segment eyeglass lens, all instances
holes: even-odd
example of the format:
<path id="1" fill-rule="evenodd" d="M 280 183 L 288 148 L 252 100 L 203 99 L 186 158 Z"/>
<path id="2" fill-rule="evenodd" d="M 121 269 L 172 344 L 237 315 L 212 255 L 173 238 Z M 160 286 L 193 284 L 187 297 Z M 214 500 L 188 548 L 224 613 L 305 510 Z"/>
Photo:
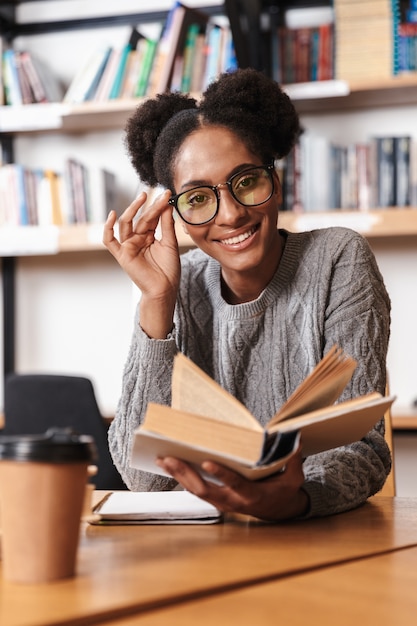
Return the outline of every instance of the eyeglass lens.
<path id="1" fill-rule="evenodd" d="M 272 178 L 269 170 L 263 167 L 258 167 L 238 173 L 231 177 L 227 183 L 228 188 L 232 196 L 241 204 L 245 206 L 255 206 L 264 203 L 271 197 L 273 190 Z M 202 224 L 211 220 L 217 212 L 219 200 L 215 188 L 207 186 L 202 186 L 181 193 L 177 198 L 177 210 L 186 222 L 193 224 Z"/>

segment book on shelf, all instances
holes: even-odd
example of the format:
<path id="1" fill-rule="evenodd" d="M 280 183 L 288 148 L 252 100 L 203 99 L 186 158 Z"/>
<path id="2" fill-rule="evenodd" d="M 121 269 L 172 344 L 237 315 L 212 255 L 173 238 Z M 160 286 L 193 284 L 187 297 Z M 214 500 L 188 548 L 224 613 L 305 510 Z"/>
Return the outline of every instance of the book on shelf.
<path id="1" fill-rule="evenodd" d="M 95 223 L 103 223 L 106 219 L 110 211 L 114 210 L 120 215 L 120 205 L 118 199 L 117 179 L 115 174 L 104 167 L 90 167 L 88 172 L 89 178 L 91 209 L 89 216 L 89 221 Z"/>
<path id="2" fill-rule="evenodd" d="M 306 26 L 298 28 L 289 28 L 285 26 L 279 26 L 271 31 L 271 48 L 273 56 L 271 63 L 275 79 L 285 84 L 300 83 L 321 80 L 330 80 L 334 77 L 333 50 L 334 44 L 333 23 L 326 23 L 315 26 Z"/>
<path id="3" fill-rule="evenodd" d="M 412 22 L 400 23 L 398 26 L 398 66 L 399 72 L 415 72 L 417 69 L 417 21 L 413 23 Z M 417 17 L 417 10 L 416 12 L 416 19 Z"/>
<path id="4" fill-rule="evenodd" d="M 411 136 L 396 136 L 394 139 L 394 166 L 395 170 L 394 174 L 395 186 L 395 206 L 400 207 L 410 206 L 411 169 Z"/>
<path id="5" fill-rule="evenodd" d="M 381 137 L 376 137 L 371 139 L 371 146 L 373 166 L 373 183 L 376 207 L 386 208 L 395 206 L 395 164 L 394 141 L 394 137 L 386 136 Z"/>
<path id="6" fill-rule="evenodd" d="M 103 45 L 92 52 L 87 58 L 86 62 L 79 68 L 64 95 L 63 102 L 73 104 L 81 103 L 94 98 L 95 93 L 108 61 L 111 51 L 109 46 Z"/>
<path id="7" fill-rule="evenodd" d="M 100 102 L 108 100 L 117 70 L 121 54 L 121 49 L 117 48 L 112 48 L 105 67 L 101 76 L 94 95 L 94 101 Z"/>
<path id="8" fill-rule="evenodd" d="M 15 51 L 8 47 L 3 53 L 2 63 L 3 75 L 4 99 L 6 105 L 14 106 L 23 104 L 23 102 L 15 56 Z"/>
<path id="9" fill-rule="evenodd" d="M 184 93 L 190 92 L 191 88 L 192 75 L 195 58 L 197 39 L 200 33 L 200 27 L 198 23 L 193 23 L 188 27 L 184 47 L 180 54 L 183 58 L 182 74 L 181 76 L 180 91 Z"/>
<path id="10" fill-rule="evenodd" d="M 192 23 L 198 25 L 201 29 L 205 29 L 208 21 L 208 15 L 197 9 L 186 6 L 180 2 L 176 2 L 170 10 L 155 53 L 155 57 L 148 85 L 147 95 L 153 96 L 158 93 L 162 93 L 166 91 L 170 88 L 175 62 L 178 55 L 183 53 L 185 47 L 188 30 Z"/>
<path id="11" fill-rule="evenodd" d="M 22 102 L 22 104 L 30 104 L 34 102 L 31 86 L 29 79 L 22 64 L 22 57 L 20 52 L 16 51 L 14 54 L 14 59 L 16 67 L 19 84 L 20 91 Z"/>
<path id="12" fill-rule="evenodd" d="M 360 210 L 367 210 L 371 208 L 372 204 L 371 164 L 370 158 L 371 154 L 370 145 L 366 143 L 359 143 L 355 145 L 356 153 L 357 185 L 357 197 L 358 203 L 357 208 Z"/>
<path id="13" fill-rule="evenodd" d="M 65 193 L 68 200 L 68 214 L 67 219 L 68 223 L 73 223 L 82 224 L 90 221 L 90 200 L 89 173 L 85 165 L 75 158 L 68 158 L 65 163 L 64 168 Z"/>
<path id="14" fill-rule="evenodd" d="M 223 35 L 222 24 L 219 24 L 217 20 L 211 19 L 207 28 L 207 56 L 205 70 L 202 83 L 202 90 L 205 90 L 212 81 L 216 79 L 221 70 L 221 50 Z"/>
<path id="15" fill-rule="evenodd" d="M 417 207 L 417 141 L 411 141 L 410 150 L 410 205 L 413 207 Z"/>
<path id="16" fill-rule="evenodd" d="M 31 102 L 35 103 L 60 102 L 64 95 L 64 90 L 61 82 L 54 74 L 48 66 L 36 54 L 23 50 L 16 53 L 19 59 L 20 71 L 24 74 L 24 78 L 29 84 L 31 95 Z"/>
<path id="17" fill-rule="evenodd" d="M 37 217 L 39 226 L 61 225 L 65 222 L 62 208 L 62 180 L 60 174 L 50 169 L 44 169 L 38 178 L 37 185 Z"/>
<path id="18" fill-rule="evenodd" d="M 395 397 L 384 397 L 377 392 L 335 404 L 352 375 L 357 363 L 335 345 L 324 357 L 284 404 L 263 428 L 246 407 L 219 385 L 189 359 L 179 352 L 175 357 L 172 378 L 172 401 L 170 407 L 149 402 L 143 423 L 135 431 L 131 460 L 132 467 L 159 474 L 165 474 L 155 461 L 158 457 L 173 456 L 188 462 L 198 469 L 204 460 L 216 461 L 254 480 L 263 478 L 282 469 L 301 444 L 303 457 L 358 441 L 381 419 Z"/>
<path id="19" fill-rule="evenodd" d="M 142 36 L 136 28 L 132 28 L 128 42 L 122 48 L 117 68 L 109 94 L 109 99 L 115 99 L 120 97 L 123 89 L 123 84 L 126 74 L 129 57 L 130 53 L 137 48 L 138 43 Z"/>
<path id="20" fill-rule="evenodd" d="M 3 54 L 6 47 L 6 41 L 4 37 L 0 34 L 0 106 L 3 106 L 5 104 L 4 83 L 4 69 Z M 0 162 L 1 165 L 1 159 Z"/>
<path id="21" fill-rule="evenodd" d="M 360 1 L 334 0 L 336 49 L 335 60 L 336 67 L 335 72 L 337 78 L 353 81 L 368 81 L 370 76 L 375 80 L 391 78 L 398 71 L 397 60 L 398 37 L 397 33 L 398 13 L 398 0 L 366 0 Z"/>
<path id="22" fill-rule="evenodd" d="M 167 524 L 207 524 L 219 522 L 222 518 L 222 514 L 213 506 L 187 491 L 174 491 L 139 492 L 125 491 L 110 492 L 92 509 L 92 516 L 87 519 L 92 524 L 108 525 Z"/>
<path id="23" fill-rule="evenodd" d="M 155 58 L 157 47 L 157 40 L 146 38 L 141 41 L 139 45 L 141 49 L 142 61 L 140 69 L 137 78 L 134 94 L 135 97 L 142 97 L 146 95 Z"/>
<path id="24" fill-rule="evenodd" d="M 120 98 L 133 98 L 135 93 L 136 86 L 140 70 L 143 60 L 143 52 L 144 48 L 139 41 L 136 48 L 129 51 L 124 78 L 120 93 Z"/>

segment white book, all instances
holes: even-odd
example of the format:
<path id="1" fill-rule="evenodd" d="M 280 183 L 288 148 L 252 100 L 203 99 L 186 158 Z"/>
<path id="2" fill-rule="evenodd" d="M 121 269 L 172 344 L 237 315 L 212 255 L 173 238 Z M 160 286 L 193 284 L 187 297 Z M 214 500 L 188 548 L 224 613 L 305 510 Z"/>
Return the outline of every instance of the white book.
<path id="1" fill-rule="evenodd" d="M 117 491 L 109 493 L 93 509 L 93 515 L 88 521 L 93 524 L 206 524 L 218 522 L 221 518 L 221 514 L 215 507 L 187 491 L 174 491 L 135 492 L 131 491 Z"/>

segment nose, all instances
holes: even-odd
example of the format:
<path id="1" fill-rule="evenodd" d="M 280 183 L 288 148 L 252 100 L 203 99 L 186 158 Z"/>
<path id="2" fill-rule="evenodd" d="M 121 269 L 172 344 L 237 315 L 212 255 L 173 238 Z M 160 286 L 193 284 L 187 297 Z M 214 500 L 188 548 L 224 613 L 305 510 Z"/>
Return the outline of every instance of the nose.
<path id="1" fill-rule="evenodd" d="M 247 208 L 239 203 L 231 194 L 227 184 L 224 183 L 217 185 L 217 193 L 219 200 L 219 209 L 214 221 L 218 225 L 224 224 L 225 225 L 234 225 L 246 215 Z"/>

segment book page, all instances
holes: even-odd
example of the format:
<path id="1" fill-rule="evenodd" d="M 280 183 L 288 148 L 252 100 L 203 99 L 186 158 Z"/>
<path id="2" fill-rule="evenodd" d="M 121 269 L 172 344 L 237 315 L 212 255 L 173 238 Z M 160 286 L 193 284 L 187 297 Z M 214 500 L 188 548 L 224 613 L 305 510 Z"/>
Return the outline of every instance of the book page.
<path id="1" fill-rule="evenodd" d="M 281 421 L 334 404 L 350 380 L 357 365 L 357 361 L 346 355 L 341 348 L 334 346 L 317 365 L 310 374 L 301 384 L 268 423 L 268 428 Z"/>
<path id="2" fill-rule="evenodd" d="M 308 456 L 326 450 L 350 444 L 363 438 L 384 415 L 395 399 L 394 396 L 383 397 L 377 391 L 367 395 L 349 400 L 324 409 L 315 411 L 289 420 L 285 420 L 272 428 L 271 432 L 278 430 L 282 432 L 290 431 L 295 428 L 300 431 L 303 455 Z"/>
<path id="3" fill-rule="evenodd" d="M 259 423 L 251 414 L 244 405 L 225 390 L 182 353 L 178 353 L 175 358 L 174 363 L 172 382 L 172 408 L 182 411 L 201 415 L 241 426 L 246 425 L 258 431 L 263 430 Z"/>

